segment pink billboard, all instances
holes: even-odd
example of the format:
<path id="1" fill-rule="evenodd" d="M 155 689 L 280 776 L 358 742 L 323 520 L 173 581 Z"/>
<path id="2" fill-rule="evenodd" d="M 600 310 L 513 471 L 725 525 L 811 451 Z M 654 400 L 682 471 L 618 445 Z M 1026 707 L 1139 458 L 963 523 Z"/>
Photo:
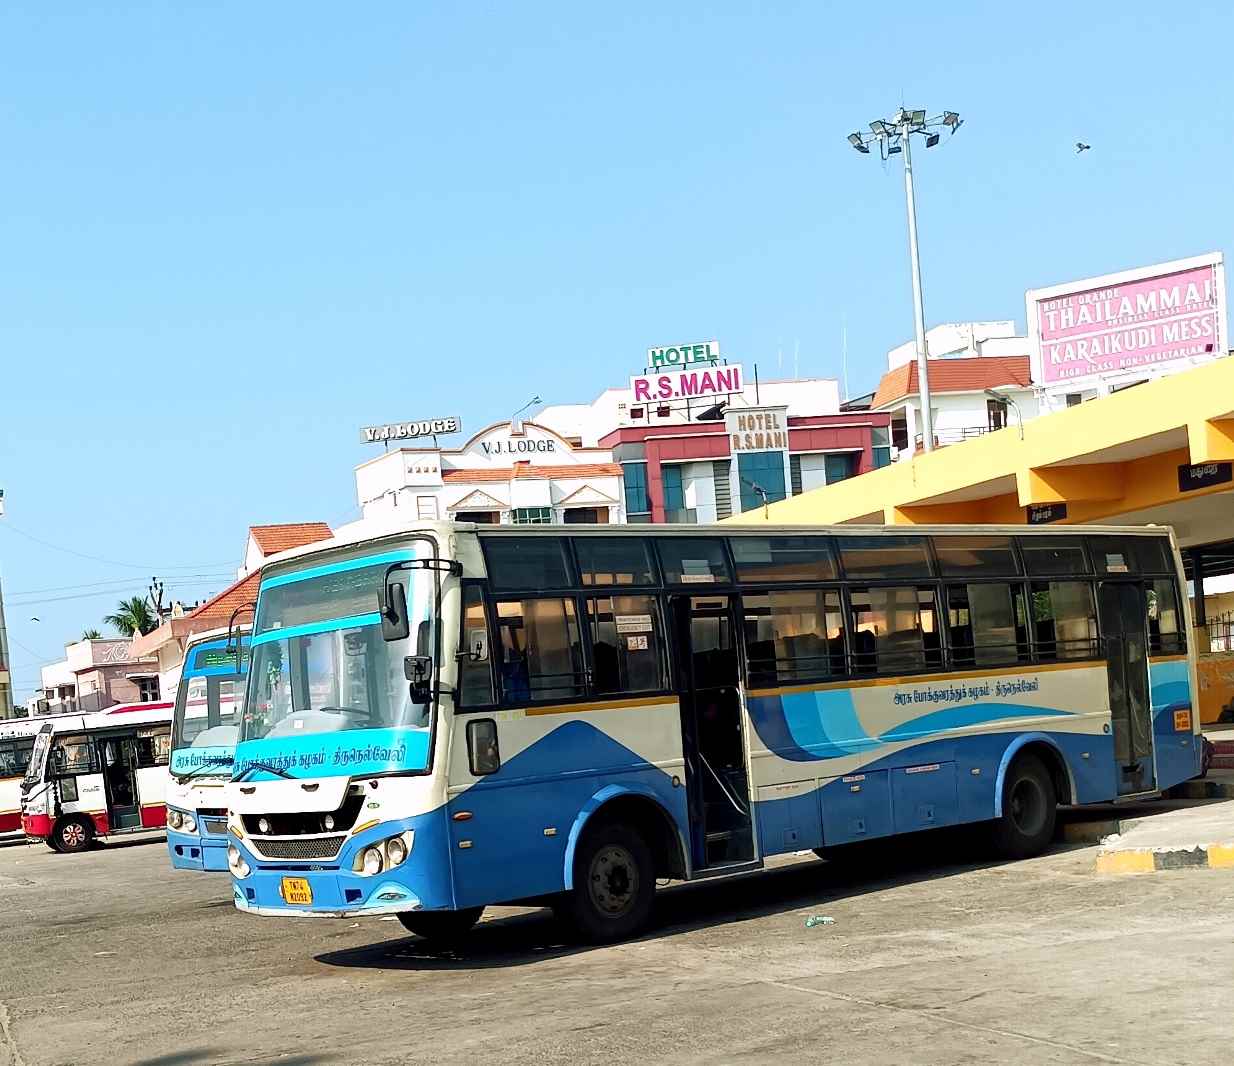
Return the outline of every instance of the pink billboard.
<path id="1" fill-rule="evenodd" d="M 1202 361 L 1225 354 L 1224 272 L 1220 254 L 1206 256 L 1028 292 L 1027 296 L 1029 329 L 1034 339 L 1034 379 L 1040 386 L 1126 372 L 1182 360 Z"/>

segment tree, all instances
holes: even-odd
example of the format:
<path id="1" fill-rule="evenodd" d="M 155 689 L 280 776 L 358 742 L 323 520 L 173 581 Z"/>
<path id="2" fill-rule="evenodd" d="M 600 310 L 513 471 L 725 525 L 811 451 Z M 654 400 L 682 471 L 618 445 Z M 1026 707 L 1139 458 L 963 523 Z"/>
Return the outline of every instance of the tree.
<path id="1" fill-rule="evenodd" d="M 80 639 L 84 641 L 89 640 L 102 639 L 102 634 L 97 628 L 91 627 L 84 630 Z"/>
<path id="2" fill-rule="evenodd" d="M 157 628 L 159 622 L 145 599 L 139 596 L 135 596 L 119 602 L 116 612 L 103 617 L 104 623 L 113 627 L 124 636 L 129 637 L 146 634 Z"/>

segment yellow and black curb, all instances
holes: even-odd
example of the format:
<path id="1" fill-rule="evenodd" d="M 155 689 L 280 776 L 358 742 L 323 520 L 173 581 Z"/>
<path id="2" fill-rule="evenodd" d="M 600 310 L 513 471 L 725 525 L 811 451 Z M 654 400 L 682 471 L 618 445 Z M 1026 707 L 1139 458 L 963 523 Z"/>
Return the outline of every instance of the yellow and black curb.
<path id="1" fill-rule="evenodd" d="M 1162 850 L 1144 849 L 1129 849 L 1105 851 L 1097 855 L 1095 872 L 1109 874 L 1141 873 L 1192 868 L 1209 868 L 1234 869 L 1234 844 L 1214 844 L 1185 849 Z"/>

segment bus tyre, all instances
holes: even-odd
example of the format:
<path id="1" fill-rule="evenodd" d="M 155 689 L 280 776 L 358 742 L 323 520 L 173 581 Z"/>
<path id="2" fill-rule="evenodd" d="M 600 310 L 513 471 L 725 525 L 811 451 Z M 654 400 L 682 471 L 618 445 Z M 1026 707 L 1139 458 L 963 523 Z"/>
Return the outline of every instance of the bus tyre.
<path id="1" fill-rule="evenodd" d="M 74 853 L 84 851 L 89 847 L 93 834 L 92 826 L 87 819 L 75 816 L 65 818 L 57 823 L 49 840 L 54 850 L 64 853 Z"/>
<path id="2" fill-rule="evenodd" d="M 573 889 L 558 911 L 586 941 L 593 943 L 613 942 L 627 938 L 639 931 L 649 918 L 655 891 L 655 876 L 650 850 L 641 836 L 626 826 L 608 823 L 589 829 L 579 842 L 574 859 Z"/>
<path id="3" fill-rule="evenodd" d="M 1006 858 L 1021 859 L 1039 854 L 1047 848 L 1054 836 L 1057 808 L 1057 797 L 1052 778 L 1040 760 L 1031 754 L 1015 759 L 1005 778 L 1002 801 L 1002 814 L 993 824 L 993 843 L 997 853 Z"/>
<path id="4" fill-rule="evenodd" d="M 398 914 L 399 920 L 408 931 L 435 945 L 450 946 L 462 940 L 479 920 L 483 912 L 483 906 L 450 911 L 411 911 Z"/>

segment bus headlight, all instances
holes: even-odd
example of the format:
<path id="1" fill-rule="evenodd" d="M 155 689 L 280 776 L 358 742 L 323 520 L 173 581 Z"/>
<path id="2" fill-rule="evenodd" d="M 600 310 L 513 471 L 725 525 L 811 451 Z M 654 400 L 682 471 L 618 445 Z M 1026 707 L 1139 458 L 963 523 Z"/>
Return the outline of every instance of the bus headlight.
<path id="1" fill-rule="evenodd" d="M 386 852 L 387 858 L 391 867 L 395 867 L 401 864 L 407 858 L 407 845 L 401 837 L 395 837 L 386 842 Z"/>
<path id="2" fill-rule="evenodd" d="M 197 824 L 193 815 L 185 813 L 181 818 L 183 831 L 187 833 L 195 833 L 197 829 Z"/>
<path id="3" fill-rule="evenodd" d="M 172 809 L 168 809 L 167 814 L 167 823 L 168 827 L 177 830 L 181 829 L 182 821 L 182 817 L 179 811 Z"/>
<path id="4" fill-rule="evenodd" d="M 384 865 L 382 853 L 379 847 L 370 846 L 363 851 L 361 863 L 362 872 L 366 875 L 372 876 L 381 872 Z"/>
<path id="5" fill-rule="evenodd" d="M 251 872 L 251 869 L 239 850 L 233 845 L 229 844 L 227 851 L 228 864 L 230 872 L 236 877 L 240 879 L 248 877 Z"/>

